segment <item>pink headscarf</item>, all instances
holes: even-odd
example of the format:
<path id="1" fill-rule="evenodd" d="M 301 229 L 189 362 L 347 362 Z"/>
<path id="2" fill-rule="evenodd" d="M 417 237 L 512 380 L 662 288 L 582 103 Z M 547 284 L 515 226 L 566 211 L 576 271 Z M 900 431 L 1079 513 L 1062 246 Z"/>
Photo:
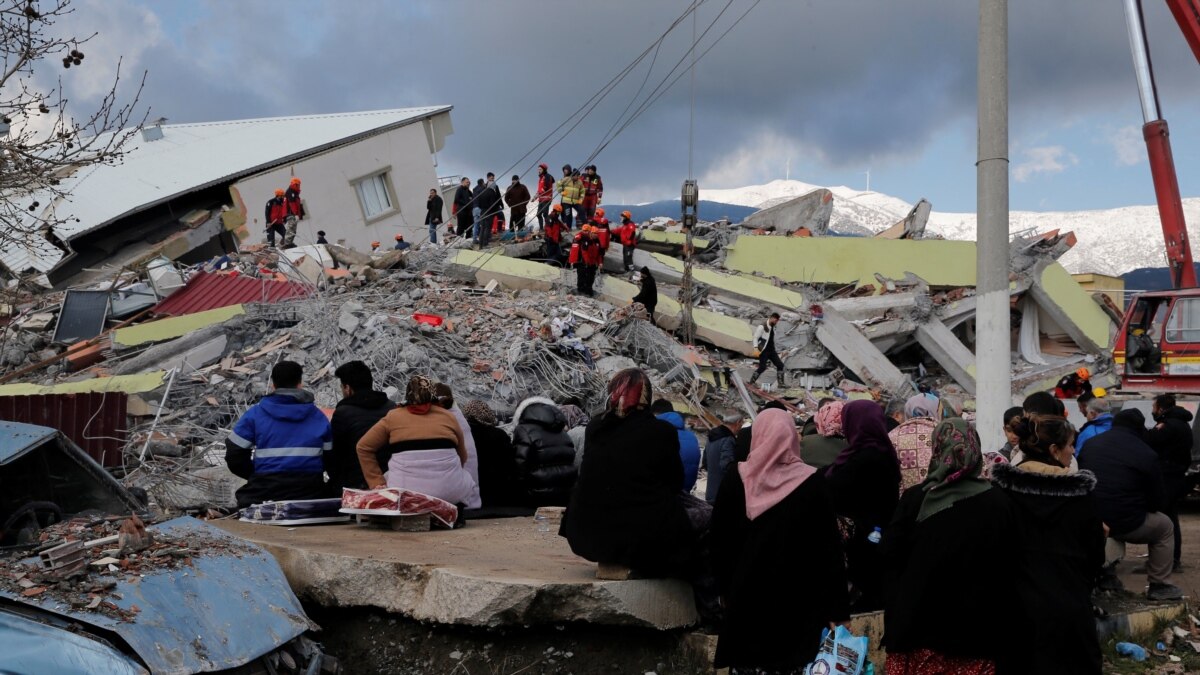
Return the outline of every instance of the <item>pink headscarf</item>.
<path id="1" fill-rule="evenodd" d="M 845 404 L 842 400 L 837 400 L 828 403 L 817 411 L 815 418 L 815 424 L 819 434 L 826 437 L 842 435 L 842 411 Z"/>
<path id="2" fill-rule="evenodd" d="M 816 472 L 815 468 L 803 462 L 801 458 L 799 438 L 791 415 L 784 410 L 768 409 L 758 415 L 754 422 L 750 454 L 746 461 L 739 463 L 738 470 L 745 487 L 747 518 L 753 520 L 780 502 Z"/>

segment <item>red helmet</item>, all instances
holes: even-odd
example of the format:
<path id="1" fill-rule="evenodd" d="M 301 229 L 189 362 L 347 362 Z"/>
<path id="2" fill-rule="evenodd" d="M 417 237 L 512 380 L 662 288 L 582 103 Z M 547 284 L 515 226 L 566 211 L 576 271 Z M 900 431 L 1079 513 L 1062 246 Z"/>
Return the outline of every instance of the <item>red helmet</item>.
<path id="1" fill-rule="evenodd" d="M 544 170 L 548 170 L 548 165 L 545 163 L 541 163 L 538 165 L 540 169 Z"/>

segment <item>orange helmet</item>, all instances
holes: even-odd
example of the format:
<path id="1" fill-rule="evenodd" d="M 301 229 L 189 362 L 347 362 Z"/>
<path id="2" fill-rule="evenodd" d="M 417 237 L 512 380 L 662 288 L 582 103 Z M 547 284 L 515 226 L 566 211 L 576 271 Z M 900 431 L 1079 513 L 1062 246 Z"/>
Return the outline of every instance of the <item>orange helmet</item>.
<path id="1" fill-rule="evenodd" d="M 603 208 L 596 208 L 595 211 L 595 216 L 598 217 L 604 217 L 605 213 L 605 212 Z"/>
<path id="2" fill-rule="evenodd" d="M 580 228 L 583 233 L 587 233 L 592 231 L 592 226 L 588 225 L 584 225 Z"/>
<path id="3" fill-rule="evenodd" d="M 381 245 L 379 241 L 374 241 L 370 244 L 373 248 L 377 248 Z"/>
<path id="4" fill-rule="evenodd" d="M 276 189 L 274 192 L 275 196 L 280 197 L 284 196 L 285 194 L 285 190 L 283 189 Z"/>
<path id="5" fill-rule="evenodd" d="M 1090 379 L 1090 373 L 1089 369 L 1085 367 L 1081 367 L 1076 371 L 1076 375 L 1085 380 Z"/>
<path id="6" fill-rule="evenodd" d="M 290 185 L 300 185 L 301 183 L 301 179 L 297 177 L 292 177 L 290 180 Z"/>
<path id="7" fill-rule="evenodd" d="M 555 204 L 551 207 L 551 211 L 556 213 L 560 213 L 564 210 L 561 204 Z"/>
<path id="8" fill-rule="evenodd" d="M 620 214 L 622 218 L 626 218 L 632 220 L 632 215 L 630 211 L 627 210 L 622 212 Z"/>

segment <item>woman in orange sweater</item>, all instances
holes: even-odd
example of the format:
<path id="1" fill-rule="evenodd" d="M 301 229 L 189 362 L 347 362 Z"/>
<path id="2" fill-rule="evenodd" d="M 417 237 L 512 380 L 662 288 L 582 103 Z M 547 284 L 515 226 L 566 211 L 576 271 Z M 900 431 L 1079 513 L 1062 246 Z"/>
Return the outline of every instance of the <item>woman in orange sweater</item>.
<path id="1" fill-rule="evenodd" d="M 458 422 L 450 412 L 435 404 L 435 381 L 417 374 L 408 383 L 405 405 L 391 411 L 362 437 L 355 448 L 369 489 L 389 487 L 411 490 L 459 505 L 478 499 L 478 487 L 464 467 L 467 457 L 466 445 Z"/>

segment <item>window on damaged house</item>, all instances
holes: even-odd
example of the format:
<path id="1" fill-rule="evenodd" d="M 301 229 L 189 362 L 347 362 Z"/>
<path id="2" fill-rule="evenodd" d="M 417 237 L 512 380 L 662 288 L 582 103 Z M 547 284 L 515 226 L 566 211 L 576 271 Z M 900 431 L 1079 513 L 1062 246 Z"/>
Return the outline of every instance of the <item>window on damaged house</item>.
<path id="1" fill-rule="evenodd" d="M 368 222 L 378 219 L 391 214 L 396 210 L 396 202 L 390 179 L 390 167 L 357 179 L 351 182 L 358 197 L 364 218 Z"/>

